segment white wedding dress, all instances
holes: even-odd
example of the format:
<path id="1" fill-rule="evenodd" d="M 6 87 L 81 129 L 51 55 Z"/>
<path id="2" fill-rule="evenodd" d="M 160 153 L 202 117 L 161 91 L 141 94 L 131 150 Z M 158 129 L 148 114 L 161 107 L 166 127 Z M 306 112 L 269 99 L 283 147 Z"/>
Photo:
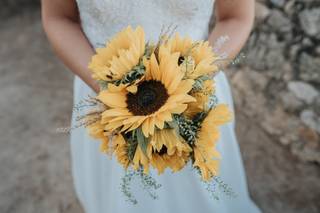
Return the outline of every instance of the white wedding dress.
<path id="1" fill-rule="evenodd" d="M 151 174 L 162 186 L 156 192 L 159 198 L 155 201 L 139 186 L 131 185 L 132 194 L 136 197 L 138 204 L 134 205 L 126 201 L 120 187 L 121 179 L 124 175 L 124 170 L 117 162 L 117 160 L 99 152 L 99 142 L 92 140 L 83 127 L 71 131 L 71 138 L 72 169 L 76 193 L 86 212 L 91 213 L 191 213 L 199 212 L 204 213 L 255 213 L 260 212 L 249 197 L 242 161 L 234 131 L 234 123 L 230 123 L 221 127 L 221 138 L 218 144 L 218 148 L 222 155 L 220 178 L 230 186 L 237 195 L 235 199 L 221 194 L 219 201 L 214 200 L 206 190 L 197 173 L 191 169 L 191 163 L 178 173 L 173 173 L 168 170 L 163 174 L 158 176 L 155 170 L 151 169 Z M 196 40 L 206 39 L 208 32 L 208 23 L 212 13 L 214 4 L 213 0 L 77 0 L 79 10 L 84 33 L 94 47 L 99 46 L 126 26 L 131 25 L 135 27 L 140 24 L 144 29 L 147 39 L 155 41 L 158 37 L 162 26 L 177 25 L 177 31 L 182 35 L 187 35 Z M 233 104 L 229 86 L 224 74 L 220 73 L 215 77 L 217 84 L 217 95 L 220 102 L 229 104 L 232 109 Z M 74 83 L 74 104 L 78 103 L 90 94 L 94 95 L 93 91 L 82 81 L 76 76 Z M 75 125 L 76 112 L 74 112 L 72 124 Z"/>

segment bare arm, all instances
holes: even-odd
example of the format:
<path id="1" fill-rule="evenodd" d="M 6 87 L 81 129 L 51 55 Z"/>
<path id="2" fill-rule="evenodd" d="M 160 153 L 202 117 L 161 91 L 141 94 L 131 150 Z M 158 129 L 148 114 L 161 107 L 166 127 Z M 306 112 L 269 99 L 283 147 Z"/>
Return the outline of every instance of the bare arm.
<path id="1" fill-rule="evenodd" d="M 73 73 L 78 76 L 95 91 L 99 92 L 99 87 L 96 81 L 91 78 L 91 73 L 88 68 L 88 64 L 91 58 L 94 53 L 93 49 L 89 43 L 82 30 L 80 24 L 77 6 L 75 0 L 42 0 L 42 16 L 43 26 L 50 42 L 58 56 Z"/>
<path id="2" fill-rule="evenodd" d="M 240 51 L 244 45 L 249 35 L 253 25 L 254 15 L 254 0 L 216 0 L 215 6 L 215 10 L 216 24 L 213 30 L 209 35 L 209 42 L 214 43 L 219 37 L 224 36 L 228 36 L 229 40 L 223 46 L 220 51 L 221 53 L 225 52 L 228 54 L 228 58 L 233 59 Z"/>

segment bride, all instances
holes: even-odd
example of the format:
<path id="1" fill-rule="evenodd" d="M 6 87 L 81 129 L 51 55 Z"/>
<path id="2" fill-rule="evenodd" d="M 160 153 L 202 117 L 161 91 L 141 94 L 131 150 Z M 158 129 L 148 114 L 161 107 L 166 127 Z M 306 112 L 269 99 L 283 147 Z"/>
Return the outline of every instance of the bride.
<path id="1" fill-rule="evenodd" d="M 182 35 L 191 37 L 195 40 L 208 39 L 212 44 L 222 36 L 229 36 L 229 41 L 223 44 L 219 51 L 227 53 L 229 58 L 235 57 L 243 46 L 250 32 L 253 22 L 254 0 L 190 0 L 42 0 L 42 14 L 44 27 L 49 39 L 57 54 L 66 65 L 76 76 L 74 82 L 74 103 L 78 103 L 89 94 L 93 95 L 100 90 L 97 84 L 93 79 L 87 67 L 94 53 L 94 49 L 104 43 L 123 28 L 129 25 L 135 27 L 140 24 L 144 29 L 148 40 L 155 41 L 158 37 L 162 26 L 177 25 L 177 31 Z M 251 200 L 248 193 L 245 175 L 234 130 L 234 123 L 221 127 L 221 137 L 217 147 L 222 156 L 220 176 L 233 190 L 237 195 L 236 199 L 221 195 L 219 201 L 212 200 L 209 193 L 203 187 L 197 174 L 188 166 L 176 174 L 167 171 L 160 176 L 153 175 L 162 186 L 158 191 L 159 199 L 153 200 L 148 197 L 141 188 L 132 187 L 132 192 L 137 198 L 139 204 L 133 205 L 125 200 L 119 186 L 124 173 L 123 169 L 113 158 L 111 159 L 99 152 L 98 143 L 91 139 L 83 128 L 79 128 L 71 132 L 72 169 L 76 193 L 86 212 L 91 213 L 124 213 L 128 212 L 179 213 L 192 213 L 196 212 L 207 213 L 211 212 L 226 213 L 255 213 L 260 211 Z M 215 78 L 217 82 L 216 88 L 219 101 L 228 104 L 232 108 L 233 104 L 229 86 L 224 73 L 219 73 Z M 208 34 L 208 25 L 213 11 L 215 16 L 215 28 Z M 74 123 L 75 113 L 72 118 Z"/>

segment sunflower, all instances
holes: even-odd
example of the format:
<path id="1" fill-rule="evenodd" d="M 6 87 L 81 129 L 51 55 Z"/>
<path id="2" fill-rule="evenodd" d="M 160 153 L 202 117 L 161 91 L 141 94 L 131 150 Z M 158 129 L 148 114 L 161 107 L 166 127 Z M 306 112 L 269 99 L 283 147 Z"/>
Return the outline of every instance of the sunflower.
<path id="1" fill-rule="evenodd" d="M 194 97 L 196 100 L 196 102 L 194 102 L 188 103 L 188 106 L 186 110 L 183 114 L 187 116 L 187 118 L 192 119 L 194 116 L 195 115 L 200 112 L 207 112 L 209 109 L 209 104 L 210 98 L 215 91 L 214 81 L 211 79 L 207 80 L 205 80 L 201 89 L 199 90 L 191 91 L 190 95 Z"/>
<path id="2" fill-rule="evenodd" d="M 101 120 L 97 120 L 97 121 L 93 123 L 88 126 L 87 127 L 90 136 L 101 141 L 100 147 L 100 151 L 106 153 L 109 151 L 109 136 L 108 132 L 105 132 L 104 129 L 104 125 L 101 124 Z"/>
<path id="3" fill-rule="evenodd" d="M 150 162 L 148 158 L 142 150 L 140 146 L 141 145 L 137 145 L 136 151 L 135 152 L 134 157 L 132 161 L 133 165 L 133 168 L 136 170 L 140 168 L 141 165 L 143 168 L 143 172 L 148 175 Z"/>
<path id="4" fill-rule="evenodd" d="M 218 70 L 218 67 L 214 63 L 218 58 L 214 53 L 208 41 L 193 42 L 191 38 L 188 37 L 182 38 L 180 36 L 177 32 L 174 37 L 168 40 L 168 42 L 164 45 L 172 52 L 179 52 L 178 64 L 185 73 L 187 78 L 195 79 L 200 76 L 212 73 Z"/>
<path id="5" fill-rule="evenodd" d="M 108 84 L 108 89 L 100 92 L 97 98 L 110 108 L 102 113 L 102 123 L 105 124 L 105 130 L 112 131 L 121 127 L 120 132 L 125 131 L 130 131 L 141 126 L 144 136 L 147 137 L 154 134 L 155 126 L 162 130 L 165 122 L 172 121 L 172 114 L 181 114 L 187 107 L 188 103 L 196 100 L 187 93 L 192 89 L 193 79 L 183 80 L 184 75 L 181 71 L 176 62 L 179 56 L 177 53 L 172 54 L 165 48 L 160 47 L 157 59 L 153 52 L 149 60 L 144 59 L 144 64 L 146 68 L 144 79 L 133 85 L 122 85 L 116 86 L 112 84 Z M 128 86 L 131 89 L 128 91 Z"/>
<path id="6" fill-rule="evenodd" d="M 137 27 L 134 31 L 129 25 L 108 42 L 105 47 L 96 49 L 96 54 L 93 56 L 89 65 L 89 69 L 93 72 L 93 78 L 97 80 L 110 81 L 119 80 L 129 71 L 135 66 L 139 63 L 140 59 L 144 54 L 145 50 L 145 37 L 143 29 L 141 27 Z"/>
<path id="7" fill-rule="evenodd" d="M 112 147 L 114 151 L 114 153 L 117 157 L 118 162 L 126 169 L 127 169 L 130 163 L 130 161 L 128 157 L 128 143 L 127 143 L 122 135 L 123 134 L 115 134 L 112 143 Z"/>
<path id="8" fill-rule="evenodd" d="M 159 174 L 164 172 L 165 168 L 170 167 L 174 172 L 178 171 L 184 167 L 189 158 L 189 155 L 192 150 L 190 146 L 184 142 L 182 138 L 177 134 L 175 129 L 164 129 L 155 131 L 154 135 L 152 136 L 148 145 L 147 152 L 148 157 L 152 166 L 157 169 Z"/>
<path id="9" fill-rule="evenodd" d="M 218 127 L 230 121 L 232 116 L 227 106 L 222 103 L 214 108 L 209 112 L 207 116 L 202 123 L 197 135 L 197 138 L 193 148 L 194 152 L 194 161 L 193 166 L 200 169 L 203 180 L 209 180 L 213 176 L 218 175 L 219 165 L 219 161 L 220 155 L 215 146 L 220 134 Z"/>

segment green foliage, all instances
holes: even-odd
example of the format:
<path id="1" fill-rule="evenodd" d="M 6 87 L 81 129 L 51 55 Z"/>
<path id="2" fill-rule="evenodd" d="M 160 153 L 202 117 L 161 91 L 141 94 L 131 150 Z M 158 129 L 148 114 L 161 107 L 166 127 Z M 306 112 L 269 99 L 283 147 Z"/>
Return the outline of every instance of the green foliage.
<path id="1" fill-rule="evenodd" d="M 209 110 L 210 109 L 211 109 L 217 106 L 218 102 L 218 99 L 216 95 L 214 94 L 213 94 L 209 96 L 209 100 L 207 104 Z"/>
<path id="2" fill-rule="evenodd" d="M 161 187 L 161 184 L 158 184 L 156 180 L 151 176 L 144 173 L 143 174 L 143 169 L 140 167 L 137 171 L 133 170 L 126 170 L 124 175 L 121 180 L 122 180 L 120 187 L 123 194 L 126 198 L 126 201 L 128 201 L 135 205 L 138 203 L 136 199 L 133 195 L 131 191 L 131 187 L 130 186 L 132 181 L 135 177 L 140 179 L 140 183 L 142 186 L 143 190 L 147 191 L 147 192 L 152 199 L 158 199 L 158 195 L 154 192 Z"/>
<path id="3" fill-rule="evenodd" d="M 141 149 L 146 156 L 147 156 L 147 147 L 149 143 L 149 142 L 148 138 L 145 137 L 142 131 L 141 127 L 137 129 L 136 130 L 136 134 L 138 143 Z"/>
<path id="4" fill-rule="evenodd" d="M 138 143 L 137 138 L 136 140 L 136 135 L 135 130 L 132 131 L 126 134 L 124 134 L 124 137 L 126 141 L 128 144 L 127 152 L 128 156 L 128 158 L 131 162 L 133 160 L 135 153 Z"/>
<path id="5" fill-rule="evenodd" d="M 165 122 L 164 127 L 164 129 L 179 129 L 179 127 L 176 121 L 173 119 L 173 121 L 169 121 Z"/>
<path id="6" fill-rule="evenodd" d="M 182 115 L 174 115 L 174 120 L 179 129 L 179 133 L 186 142 L 190 145 L 194 145 L 194 144 L 196 140 L 197 132 L 199 128 L 196 123 L 195 124 L 192 120 L 188 119 Z"/>
<path id="7" fill-rule="evenodd" d="M 138 172 L 143 189 L 148 192 L 149 196 L 154 199 L 158 199 L 158 195 L 154 191 L 161 187 L 161 184 L 158 184 L 157 182 L 152 176 L 145 174 L 141 168 L 139 168 L 137 172 Z"/>
<path id="8" fill-rule="evenodd" d="M 199 112 L 194 116 L 192 120 L 187 118 L 184 116 L 180 114 L 181 115 L 174 115 L 174 122 L 177 127 L 174 128 L 178 129 L 179 133 L 186 142 L 190 145 L 194 145 L 195 141 L 196 143 L 197 134 L 200 128 L 203 121 L 207 115 L 207 113 L 203 112 Z"/>
<path id="9" fill-rule="evenodd" d="M 145 51 L 144 56 L 148 59 L 150 59 L 151 54 L 154 52 L 155 48 L 155 46 L 153 46 L 148 42 L 145 47 Z"/>
<path id="10" fill-rule="evenodd" d="M 106 90 L 108 87 L 108 82 L 106 81 L 98 80 L 98 85 L 99 83 L 100 90 Z"/>
<path id="11" fill-rule="evenodd" d="M 121 79 L 114 82 L 113 83 L 117 85 L 124 84 L 131 84 L 135 82 L 135 81 L 139 79 L 143 76 L 145 72 L 145 68 L 142 62 L 142 60 L 137 66 L 133 67 L 131 71 L 130 71 Z"/>
<path id="12" fill-rule="evenodd" d="M 236 198 L 237 196 L 237 195 L 230 186 L 221 179 L 222 178 L 218 176 L 214 176 L 213 178 L 213 182 L 216 184 L 220 191 L 222 191 L 225 195 L 230 197 L 232 198 Z"/>
<path id="13" fill-rule="evenodd" d="M 113 83 L 117 84 L 115 85 L 126 84 L 131 84 L 135 82 L 135 81 L 139 79 L 144 75 L 145 71 L 145 67 L 143 63 L 143 59 L 141 58 L 138 64 L 132 68 L 132 70 L 126 73 L 122 79 L 112 82 Z M 149 59 L 151 55 L 155 48 L 148 43 L 146 45 L 144 56 L 148 58 Z"/>
<path id="14" fill-rule="evenodd" d="M 212 79 L 207 75 L 202 75 L 204 76 L 201 76 L 195 79 L 195 81 L 193 85 L 193 91 L 198 91 L 203 89 L 203 87 L 204 81 Z"/>
<path id="15" fill-rule="evenodd" d="M 126 198 L 126 201 L 130 202 L 135 205 L 136 203 L 137 205 L 137 201 L 136 199 L 133 195 L 131 191 L 130 184 L 135 173 L 134 171 L 130 171 L 126 170 L 125 173 L 125 175 L 121 178 L 122 182 L 121 181 L 120 187 L 122 192 Z"/>
<path id="16" fill-rule="evenodd" d="M 228 197 L 232 198 L 236 198 L 237 196 L 237 195 L 229 185 L 223 181 L 222 181 L 221 177 L 217 176 L 214 176 L 211 180 L 207 181 L 204 181 L 201 177 L 201 172 L 199 168 L 198 167 L 194 167 L 200 178 L 202 183 L 205 185 L 206 189 L 212 198 L 216 200 L 220 200 L 220 198 L 219 194 L 223 193 L 225 195 Z"/>
<path id="17" fill-rule="evenodd" d="M 211 79 L 210 76 L 206 75 L 205 75 L 198 77 L 195 81 L 193 85 L 192 91 L 195 92 L 201 91 L 203 88 L 204 82 Z M 209 100 L 207 104 L 209 110 L 215 107 L 218 103 L 218 99 L 215 92 L 213 90 L 212 94 L 209 95 Z"/>
<path id="18" fill-rule="evenodd" d="M 194 116 L 192 120 L 193 124 L 194 125 L 198 127 L 198 129 L 201 125 L 203 121 L 207 115 L 208 114 L 204 112 L 200 112 L 198 113 Z"/>

